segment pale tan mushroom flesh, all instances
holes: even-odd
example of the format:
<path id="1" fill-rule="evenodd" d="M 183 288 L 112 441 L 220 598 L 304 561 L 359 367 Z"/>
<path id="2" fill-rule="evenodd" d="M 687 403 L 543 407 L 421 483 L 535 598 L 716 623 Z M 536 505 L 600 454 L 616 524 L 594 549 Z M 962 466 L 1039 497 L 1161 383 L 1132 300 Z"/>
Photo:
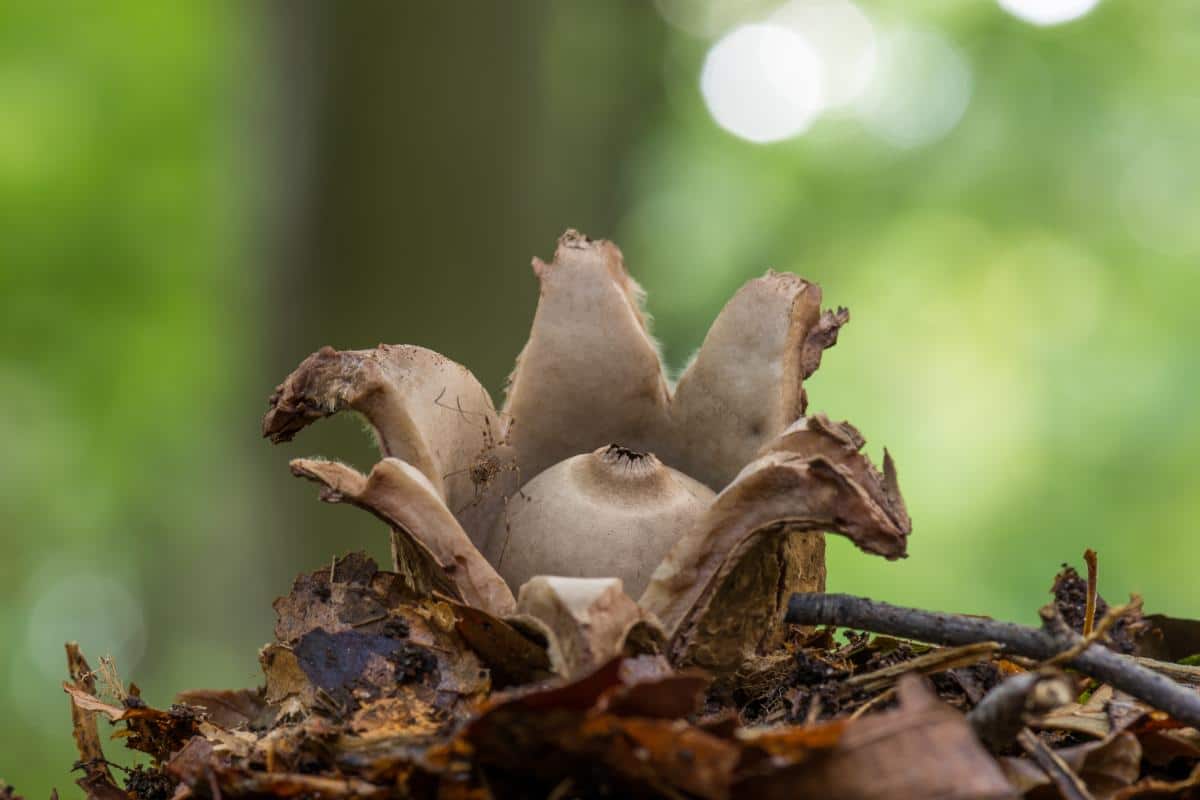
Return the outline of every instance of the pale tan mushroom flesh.
<path id="1" fill-rule="evenodd" d="M 652 572 L 676 541 L 696 524 L 716 495 L 708 487 L 664 465 L 655 456 L 611 445 L 594 452 L 571 457 L 546 470 L 524 486 L 497 521 L 484 554 L 510 586 L 518 587 L 537 575 L 620 579 L 633 597 L 645 588 Z"/>
<path id="2" fill-rule="evenodd" d="M 367 477 L 342 463 L 310 459 L 298 459 L 291 462 L 293 474 L 323 484 L 322 499 L 328 502 L 348 502 L 374 513 L 395 529 L 405 533 L 448 576 L 463 601 L 497 616 L 511 613 L 515 604 L 512 591 L 472 543 L 424 475 L 410 464 L 395 458 L 384 458 Z"/>
<path id="3" fill-rule="evenodd" d="M 513 590 L 527 584 L 544 602 L 532 603 L 559 620 L 573 618 L 538 575 L 559 575 L 554 580 L 616 579 L 666 626 L 672 660 L 726 671 L 776 644 L 782 632 L 782 606 L 792 591 L 820 591 L 825 583 L 823 531 L 841 532 L 866 551 L 901 558 L 910 525 L 887 451 L 881 474 L 861 452 L 863 440 L 854 427 L 816 415 L 806 417 L 805 383 L 849 316 L 845 310 L 820 311 L 820 287 L 789 274 L 771 272 L 744 285 L 718 316 L 696 356 L 672 391 L 641 307 L 642 295 L 615 245 L 568 231 L 559 241 L 553 262 L 533 261 L 541 293 L 530 336 L 514 368 L 504 409 L 497 413 L 488 394 L 466 368 L 421 347 L 384 345 L 364 352 L 322 349 L 305 360 L 276 390 L 263 425 L 264 435 L 283 442 L 317 418 L 352 409 L 369 419 L 384 457 L 367 478 L 346 465 L 306 460 L 292 462 L 295 473 L 323 483 L 325 500 L 353 502 L 391 524 L 397 569 L 413 573 L 411 579 L 499 617 L 514 610 Z M 621 608 L 629 597 L 606 583 L 602 594 Z"/>

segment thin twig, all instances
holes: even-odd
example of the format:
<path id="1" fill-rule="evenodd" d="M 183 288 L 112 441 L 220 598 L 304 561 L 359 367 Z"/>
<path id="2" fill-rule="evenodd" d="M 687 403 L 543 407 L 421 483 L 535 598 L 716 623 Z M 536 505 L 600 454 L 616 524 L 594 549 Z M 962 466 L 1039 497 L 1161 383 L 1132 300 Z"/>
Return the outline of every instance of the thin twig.
<path id="1" fill-rule="evenodd" d="M 1042 663 L 1041 667 L 1053 667 L 1068 663 L 1089 647 L 1103 638 L 1107 632 L 1120 618 L 1133 611 L 1142 609 L 1142 599 L 1135 595 L 1128 604 L 1109 608 L 1098 624 L 1068 648 Z M 1085 624 L 1086 631 L 1090 627 Z"/>
<path id="2" fill-rule="evenodd" d="M 1052 608 L 1042 609 L 1045 626 L 1041 629 L 983 618 L 925 611 L 895 606 L 848 595 L 813 593 L 799 593 L 792 596 L 786 618 L 789 623 L 805 625 L 832 625 L 945 645 L 959 645 L 984 641 L 998 641 L 1011 653 L 1042 660 L 1048 659 L 1075 644 L 1081 637 L 1069 630 L 1050 631 L 1050 622 L 1055 618 Z M 1093 643 L 1068 663 L 1070 667 L 1138 698 L 1178 720 L 1194 727 L 1200 727 L 1200 694 L 1130 659 Z"/>
<path id="3" fill-rule="evenodd" d="M 1017 736 L 1017 741 L 1021 746 L 1047 775 L 1066 800 L 1095 800 L 1080 778 L 1060 756 L 1051 749 L 1028 728 L 1024 728 Z"/>
<path id="4" fill-rule="evenodd" d="M 1087 588 L 1085 606 L 1085 612 L 1082 630 L 1084 638 L 1092 634 L 1097 604 L 1098 580 L 1098 562 L 1096 552 L 1089 548 L 1083 554 L 1087 569 Z"/>
<path id="5" fill-rule="evenodd" d="M 1002 647 L 997 642 L 980 642 L 957 647 L 936 650 L 908 660 L 867 673 L 851 676 L 843 681 L 843 686 L 849 689 L 864 689 L 869 691 L 884 688 L 898 680 L 902 675 L 914 672 L 925 674 L 946 671 L 950 669 L 972 665 L 989 658 Z"/>
<path id="6" fill-rule="evenodd" d="M 989 691 L 967 715 L 967 719 L 981 740 L 995 753 L 1011 745 L 1023 728 L 1036 718 L 1054 709 L 1070 703 L 1073 698 L 1073 687 L 1064 674 L 1054 670 L 1045 670 L 1019 673 L 1007 678 Z"/>
<path id="7" fill-rule="evenodd" d="M 863 715 L 871 708 L 885 701 L 895 695 L 896 691 L 895 686 L 891 686 L 882 692 L 873 697 L 858 707 L 847 719 L 852 720 L 857 719 Z"/>
<path id="8" fill-rule="evenodd" d="M 1147 668 L 1164 675 L 1179 683 L 1194 686 L 1200 686 L 1200 667 L 1161 661 L 1144 657 L 1134 656 L 1134 661 Z"/>

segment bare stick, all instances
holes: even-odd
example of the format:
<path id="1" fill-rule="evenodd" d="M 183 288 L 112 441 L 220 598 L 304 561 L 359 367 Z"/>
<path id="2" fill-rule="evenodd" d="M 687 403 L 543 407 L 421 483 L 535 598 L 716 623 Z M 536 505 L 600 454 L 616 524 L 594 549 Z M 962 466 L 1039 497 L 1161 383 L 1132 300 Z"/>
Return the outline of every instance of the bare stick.
<path id="1" fill-rule="evenodd" d="M 1073 687 L 1064 674 L 1054 669 L 1019 673 L 1008 678 L 989 691 L 967 715 L 968 720 L 981 740 L 995 753 L 1013 743 L 1023 728 L 1036 718 L 1054 709 L 1067 704 L 1073 699 Z"/>
<path id="2" fill-rule="evenodd" d="M 1094 643 L 1102 639 L 1107 632 L 1118 620 L 1131 611 L 1140 611 L 1142 607 L 1142 599 L 1138 596 L 1134 595 L 1130 602 L 1124 605 L 1116 607 L 1110 607 L 1098 624 L 1090 626 L 1085 623 L 1084 627 L 1085 631 L 1092 628 L 1069 647 L 1043 663 L 1041 667 L 1052 667 L 1068 663 Z M 1054 631 L 1057 635 L 1060 621 L 1056 620 Z M 1063 621 L 1062 630 L 1069 630 Z"/>
<path id="3" fill-rule="evenodd" d="M 1063 759 L 1026 727 L 1017 735 L 1017 741 L 1021 746 L 1047 775 L 1063 797 L 1069 800 L 1094 800 L 1093 796 L 1080 778 Z"/>
<path id="4" fill-rule="evenodd" d="M 815 593 L 800 593 L 792 595 L 786 617 L 786 622 L 804 625 L 832 625 L 945 645 L 960 645 L 985 641 L 998 641 L 1011 653 L 1039 660 L 1046 660 L 1077 643 L 1082 638 L 1063 627 L 1054 626 L 1052 620 L 1058 620 L 1052 606 L 1041 610 L 1045 627 L 1041 629 L 983 618 L 911 609 L 847 595 Z M 1200 727 L 1200 694 L 1143 666 L 1133 659 L 1116 653 L 1098 645 L 1092 645 L 1070 661 L 1068 666 L 1134 696 L 1193 727 Z"/>

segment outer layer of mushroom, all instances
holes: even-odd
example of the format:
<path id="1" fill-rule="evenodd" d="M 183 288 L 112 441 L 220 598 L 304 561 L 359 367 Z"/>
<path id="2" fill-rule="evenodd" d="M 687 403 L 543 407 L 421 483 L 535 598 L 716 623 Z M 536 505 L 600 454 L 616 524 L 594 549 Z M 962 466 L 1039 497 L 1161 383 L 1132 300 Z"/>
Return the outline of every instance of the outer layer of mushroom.
<path id="1" fill-rule="evenodd" d="M 671 660 L 726 671 L 775 644 L 784 601 L 793 592 L 824 588 L 823 531 L 841 532 L 866 551 L 902 558 L 910 526 L 889 456 L 880 474 L 860 451 L 864 440 L 852 426 L 805 414 L 807 400 L 803 386 L 849 316 L 845 310 L 821 312 L 819 287 L 792 275 L 772 272 L 743 286 L 720 314 L 694 360 L 672 390 L 641 310 L 641 295 L 615 245 L 567 231 L 551 264 L 533 261 L 542 289 L 530 339 L 518 359 L 501 412 L 468 370 L 433 352 L 414 346 L 384 346 L 363 352 L 323 349 L 306 359 L 274 392 L 262 429 L 274 441 L 285 441 L 314 420 L 349 409 L 367 417 L 385 457 L 367 477 L 340 463 L 294 460 L 292 472 L 323 484 L 322 499 L 362 506 L 392 526 L 395 566 L 417 584 L 501 618 L 519 611 L 541 619 L 563 672 L 578 671 L 603 653 L 619 651 L 629 633 L 630 609 L 640 607 L 638 625 L 662 624 Z M 564 582 L 558 579 L 618 579 L 639 605 L 612 600 L 616 582 Z M 527 609 L 515 608 L 517 588 Z"/>

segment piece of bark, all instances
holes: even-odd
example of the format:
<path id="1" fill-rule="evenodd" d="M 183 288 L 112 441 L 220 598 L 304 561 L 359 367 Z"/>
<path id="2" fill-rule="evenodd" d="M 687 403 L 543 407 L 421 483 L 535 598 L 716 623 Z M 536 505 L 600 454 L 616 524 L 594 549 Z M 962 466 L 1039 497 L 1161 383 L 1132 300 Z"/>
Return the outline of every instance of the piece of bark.
<path id="1" fill-rule="evenodd" d="M 95 676 L 76 642 L 69 642 L 65 646 L 70 684 L 64 684 L 72 698 L 70 705 L 73 733 L 79 757 L 79 763 L 84 773 L 76 782 L 85 793 L 89 800 L 125 800 L 125 793 L 117 786 L 104 756 L 95 718 L 97 710 L 76 703 L 71 691 L 92 698 L 96 691 Z"/>
<path id="2" fill-rule="evenodd" d="M 1140 665 L 1166 676 L 1177 682 L 1193 686 L 1200 686 L 1200 666 L 1177 664 L 1139 656 L 1135 656 L 1134 661 Z"/>
<path id="3" fill-rule="evenodd" d="M 330 503 L 348 502 L 371 512 L 405 535 L 417 546 L 428 553 L 433 563 L 444 572 L 464 601 L 499 617 L 513 611 L 514 600 L 510 589 L 474 545 L 425 477 L 411 465 L 398 459 L 385 458 L 366 476 L 341 463 L 300 458 L 291 462 L 292 472 L 324 486 L 321 498 Z"/>

